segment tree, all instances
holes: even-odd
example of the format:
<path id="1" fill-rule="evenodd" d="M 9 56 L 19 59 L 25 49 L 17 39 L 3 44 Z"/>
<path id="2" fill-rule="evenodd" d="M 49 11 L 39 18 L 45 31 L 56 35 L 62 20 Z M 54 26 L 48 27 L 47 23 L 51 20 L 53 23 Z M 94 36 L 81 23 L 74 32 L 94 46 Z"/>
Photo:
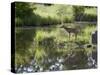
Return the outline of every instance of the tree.
<path id="1" fill-rule="evenodd" d="M 16 2 L 15 5 L 15 16 L 18 17 L 23 18 L 25 16 L 31 16 L 29 15 L 33 14 L 33 9 L 34 9 L 36 8 L 31 8 L 30 5 L 30 3 L 20 2 Z"/>
<path id="2" fill-rule="evenodd" d="M 84 13 L 84 7 L 82 6 L 73 6 L 74 17 L 75 21 L 81 21 L 82 18 Z"/>
<path id="3" fill-rule="evenodd" d="M 68 6 L 63 5 L 59 5 L 59 8 L 55 11 L 57 11 L 57 15 L 61 18 L 61 24 L 63 25 L 65 15 L 67 14 L 66 10 L 67 8 L 66 7 Z"/>

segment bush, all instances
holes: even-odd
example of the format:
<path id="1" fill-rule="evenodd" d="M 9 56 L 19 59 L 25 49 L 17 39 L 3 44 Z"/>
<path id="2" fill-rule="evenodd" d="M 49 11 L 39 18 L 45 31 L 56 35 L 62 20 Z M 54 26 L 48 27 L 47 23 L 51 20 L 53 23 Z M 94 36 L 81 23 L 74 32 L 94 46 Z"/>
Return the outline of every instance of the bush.
<path id="1" fill-rule="evenodd" d="M 29 16 L 33 13 L 33 9 L 31 8 L 30 7 L 29 3 L 21 2 L 16 2 L 15 5 L 15 16 L 17 17 L 24 18 L 25 16 Z"/>
<path id="2" fill-rule="evenodd" d="M 81 18 L 84 12 L 84 7 L 82 6 L 73 6 L 74 16 L 75 21 L 81 21 Z"/>
<path id="3" fill-rule="evenodd" d="M 97 20 L 97 15 L 85 14 L 84 14 L 82 19 L 80 20 L 83 21 L 96 22 Z"/>
<path id="4" fill-rule="evenodd" d="M 34 41 L 33 39 L 35 35 L 35 30 L 33 29 L 25 30 L 27 29 L 16 29 L 16 33 L 14 34 L 16 34 L 15 39 L 16 37 L 15 42 L 15 46 L 16 44 L 15 49 L 16 54 L 15 55 L 15 60 L 16 58 L 15 64 L 18 65 L 22 63 L 27 63 L 27 62 L 30 58 L 32 54 L 29 49 L 30 49 L 32 44 Z M 32 49 L 31 48 L 31 50 L 32 50 Z"/>
<path id="5" fill-rule="evenodd" d="M 92 22 L 93 21 L 97 21 L 97 19 L 96 8 L 89 8 L 81 6 L 75 6 L 59 5 L 51 5 L 49 6 L 41 4 L 42 5 L 38 4 L 31 4 L 31 5 L 30 7 L 30 3 L 24 3 L 18 2 L 20 3 L 16 3 L 16 8 L 15 6 L 16 14 L 15 12 L 16 17 L 15 20 L 16 26 L 42 26 L 55 25 L 63 23 L 67 23 L 77 21 L 88 21 Z M 89 13 L 93 11 L 95 13 Z"/>

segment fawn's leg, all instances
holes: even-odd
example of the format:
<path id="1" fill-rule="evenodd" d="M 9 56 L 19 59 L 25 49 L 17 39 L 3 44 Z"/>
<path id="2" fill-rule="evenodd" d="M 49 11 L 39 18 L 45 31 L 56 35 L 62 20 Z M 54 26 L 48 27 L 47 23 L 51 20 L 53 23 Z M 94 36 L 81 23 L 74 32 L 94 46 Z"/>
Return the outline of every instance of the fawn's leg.
<path id="1" fill-rule="evenodd" d="M 69 34 L 69 41 L 70 39 L 70 32 Z"/>
<path id="2" fill-rule="evenodd" d="M 75 34 L 75 40 L 77 40 L 77 34 Z"/>

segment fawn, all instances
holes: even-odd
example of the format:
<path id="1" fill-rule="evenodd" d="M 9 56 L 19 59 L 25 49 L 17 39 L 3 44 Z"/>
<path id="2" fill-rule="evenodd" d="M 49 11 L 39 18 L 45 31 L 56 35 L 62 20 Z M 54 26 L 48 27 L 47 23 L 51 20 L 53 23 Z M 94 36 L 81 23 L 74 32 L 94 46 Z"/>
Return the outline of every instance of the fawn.
<path id="1" fill-rule="evenodd" d="M 80 31 L 80 29 L 78 28 L 70 28 L 63 26 L 60 27 L 63 28 L 69 33 L 69 40 L 72 33 L 73 35 L 74 33 L 75 39 L 77 39 L 77 35 Z"/>

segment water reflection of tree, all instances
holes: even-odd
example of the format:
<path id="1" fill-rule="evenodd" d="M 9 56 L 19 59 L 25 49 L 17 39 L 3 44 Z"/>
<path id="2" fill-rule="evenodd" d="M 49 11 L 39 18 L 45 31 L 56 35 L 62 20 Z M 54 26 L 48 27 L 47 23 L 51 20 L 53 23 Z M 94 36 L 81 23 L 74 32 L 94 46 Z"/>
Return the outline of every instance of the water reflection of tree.
<path id="1" fill-rule="evenodd" d="M 15 58 L 15 65 L 19 65 L 23 64 L 28 63 L 31 56 L 32 56 L 29 49 L 31 45 L 31 43 L 32 45 L 34 41 L 33 38 L 35 35 L 35 30 L 33 29 L 26 29 L 28 30 L 22 29 L 16 29 L 16 37 L 14 38 L 16 38 L 15 42 L 16 46 L 15 53 L 16 51 Z"/>

